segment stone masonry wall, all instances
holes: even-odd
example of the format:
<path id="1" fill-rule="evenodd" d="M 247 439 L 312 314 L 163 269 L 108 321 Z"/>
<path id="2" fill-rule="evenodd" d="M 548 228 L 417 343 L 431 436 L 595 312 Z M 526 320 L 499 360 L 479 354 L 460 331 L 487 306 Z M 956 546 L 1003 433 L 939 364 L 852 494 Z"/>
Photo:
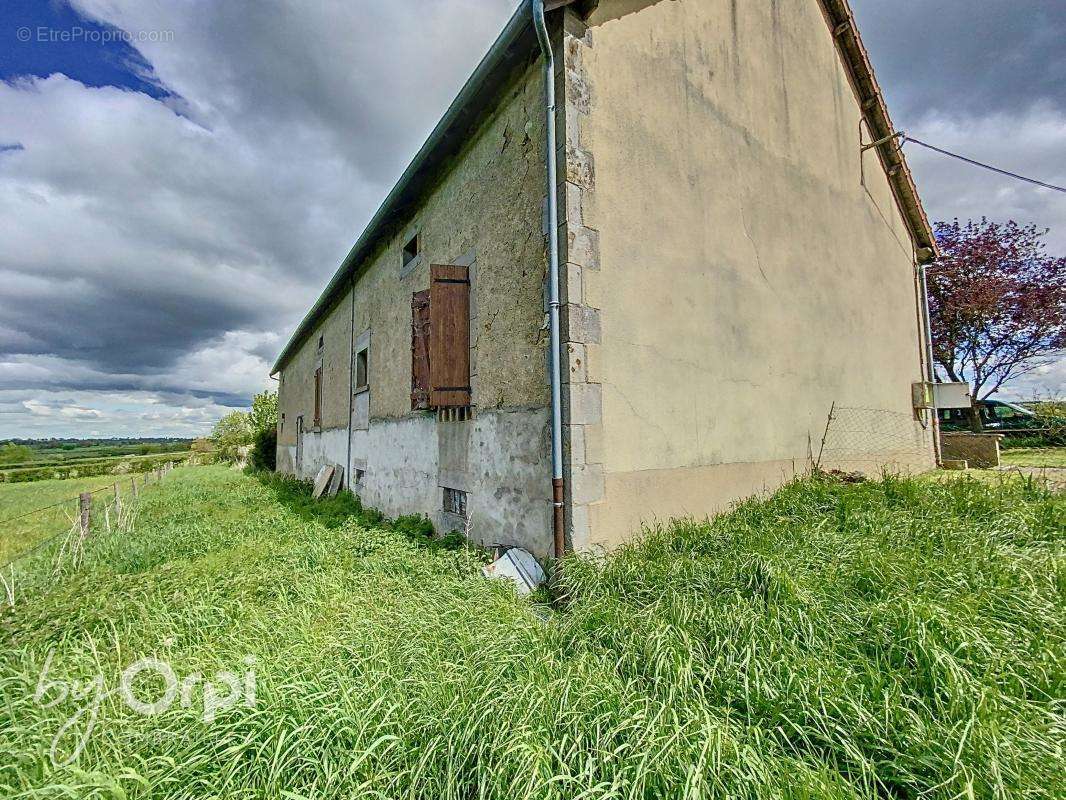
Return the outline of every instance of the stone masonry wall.
<path id="1" fill-rule="evenodd" d="M 562 339 L 565 357 L 563 379 L 564 441 L 568 547 L 584 551 L 590 543 L 590 508 L 605 500 L 605 476 L 603 446 L 602 390 L 599 353 L 602 331 L 601 273 L 599 231 L 585 225 L 583 209 L 596 187 L 595 160 L 582 137 L 582 125 L 591 110 L 590 86 L 582 64 L 583 53 L 593 46 L 592 34 L 578 14 L 567 8 L 556 41 L 556 79 L 558 106 L 560 182 L 561 300 Z"/>

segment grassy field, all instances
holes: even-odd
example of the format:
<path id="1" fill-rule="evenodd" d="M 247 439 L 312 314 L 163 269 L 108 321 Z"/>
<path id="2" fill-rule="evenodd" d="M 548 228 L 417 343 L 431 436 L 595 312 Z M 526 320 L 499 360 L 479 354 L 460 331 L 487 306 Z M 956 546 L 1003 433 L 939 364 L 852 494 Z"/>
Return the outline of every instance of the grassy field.
<path id="1" fill-rule="evenodd" d="M 129 476 L 100 476 L 63 480 L 51 480 L 14 484 L 0 483 L 0 564 L 5 563 L 17 554 L 33 546 L 39 541 L 66 530 L 70 527 L 77 510 L 77 503 L 74 499 L 82 492 L 96 490 L 111 486 L 117 481 L 121 481 L 121 489 L 125 490 L 129 484 Z M 58 507 L 48 508 L 40 513 L 29 513 L 68 500 Z"/>
<path id="2" fill-rule="evenodd" d="M 96 459 L 127 456 L 168 454 L 189 451 L 192 442 L 184 440 L 115 443 L 111 442 L 97 442 L 90 444 L 54 446 L 44 441 L 29 445 L 32 456 L 30 460 L 20 463 L 4 464 L 5 469 L 23 467 L 44 466 Z"/>
<path id="3" fill-rule="evenodd" d="M 1066 469 L 1066 448 L 1021 448 L 1019 449 L 1007 449 L 1002 452 L 1002 463 L 1006 465 L 1038 468 L 1042 467 Z"/>
<path id="4" fill-rule="evenodd" d="M 180 470 L 142 500 L 137 531 L 91 539 L 82 565 L 52 584 L 45 554 L 18 576 L 18 601 L 0 617 L 0 791 L 10 798 L 425 798 L 429 800 L 547 798 L 1062 798 L 1066 684 L 1066 500 L 1025 481 L 888 481 L 856 485 L 811 480 L 788 487 L 770 500 L 748 503 L 711 524 L 681 524 L 607 558 L 569 560 L 558 582 L 565 599 L 556 609 L 517 599 L 507 587 L 481 579 L 479 553 L 428 541 L 413 520 L 392 529 L 345 497 L 314 506 L 301 488 L 212 467 Z M 212 682 L 205 689 L 193 678 L 149 716 L 135 711 L 118 690 L 123 671 L 148 655 L 166 663 L 179 681 L 198 674 Z M 143 703 L 166 698 L 164 681 L 143 677 L 130 684 Z M 218 673 L 232 670 L 232 705 L 209 718 L 228 679 Z M 93 686 L 97 689 L 64 697 L 63 688 Z M 73 765 L 55 767 L 77 751 Z"/>

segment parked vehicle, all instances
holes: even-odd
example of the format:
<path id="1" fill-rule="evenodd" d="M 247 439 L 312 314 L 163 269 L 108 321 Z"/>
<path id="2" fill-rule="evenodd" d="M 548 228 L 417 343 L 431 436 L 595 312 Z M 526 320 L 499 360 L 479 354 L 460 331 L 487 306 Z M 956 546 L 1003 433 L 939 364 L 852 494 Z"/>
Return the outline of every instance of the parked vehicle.
<path id="1" fill-rule="evenodd" d="M 988 400 L 978 404 L 983 426 L 988 431 L 1037 429 L 1042 427 L 1043 422 L 1033 411 L 1017 404 L 1004 401 Z M 959 408 L 939 409 L 940 423 L 943 430 L 971 430 L 969 409 Z"/>

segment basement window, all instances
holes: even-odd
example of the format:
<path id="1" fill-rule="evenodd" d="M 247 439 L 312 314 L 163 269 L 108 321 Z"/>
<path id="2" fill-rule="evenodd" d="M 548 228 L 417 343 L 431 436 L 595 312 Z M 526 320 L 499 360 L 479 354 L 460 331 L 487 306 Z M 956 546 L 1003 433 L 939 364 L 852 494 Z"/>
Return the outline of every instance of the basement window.
<path id="1" fill-rule="evenodd" d="M 446 512 L 465 519 L 467 515 L 467 493 L 462 491 L 449 488 L 443 488 L 443 510 Z"/>
<path id="2" fill-rule="evenodd" d="M 409 267 L 419 256 L 419 235 L 415 234 L 404 246 L 402 251 L 403 267 Z"/>
<path id="3" fill-rule="evenodd" d="M 355 469 L 354 474 L 355 484 L 359 485 L 363 484 L 366 472 L 362 469 Z"/>

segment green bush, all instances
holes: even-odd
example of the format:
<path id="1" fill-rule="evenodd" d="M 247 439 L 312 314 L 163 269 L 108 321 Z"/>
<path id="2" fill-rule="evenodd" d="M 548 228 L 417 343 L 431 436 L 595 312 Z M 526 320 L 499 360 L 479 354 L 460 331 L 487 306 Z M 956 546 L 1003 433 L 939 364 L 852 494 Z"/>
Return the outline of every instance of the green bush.
<path id="1" fill-rule="evenodd" d="M 1020 449 L 1040 449 L 1066 447 L 1066 435 L 1035 434 L 1037 435 L 1013 436 L 1006 436 L 1000 443 L 1003 450 Z"/>
<path id="2" fill-rule="evenodd" d="M 255 436 L 250 456 L 250 465 L 253 469 L 271 472 L 276 472 L 277 436 L 277 430 L 274 426 L 258 430 Z"/>
<path id="3" fill-rule="evenodd" d="M 6 443 L 0 447 L 0 465 L 14 465 L 34 461 L 34 453 L 28 446 L 11 443 Z"/>
<path id="4" fill-rule="evenodd" d="M 240 460 L 242 448 L 251 445 L 254 440 L 254 431 L 250 423 L 248 414 L 234 410 L 221 419 L 214 428 L 211 438 L 221 460 L 232 463 Z"/>

